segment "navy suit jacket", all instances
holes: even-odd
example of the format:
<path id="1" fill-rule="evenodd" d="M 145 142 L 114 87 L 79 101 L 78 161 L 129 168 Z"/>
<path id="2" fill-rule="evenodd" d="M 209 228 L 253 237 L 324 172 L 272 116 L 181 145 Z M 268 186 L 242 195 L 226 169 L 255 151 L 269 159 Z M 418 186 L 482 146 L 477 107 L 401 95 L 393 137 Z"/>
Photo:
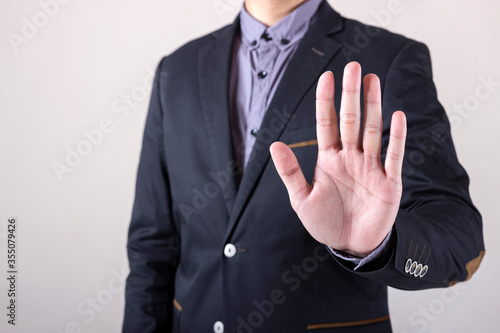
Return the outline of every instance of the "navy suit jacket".
<path id="1" fill-rule="evenodd" d="M 481 218 L 468 194 L 468 176 L 458 161 L 450 134 L 450 126 L 433 84 L 430 55 L 424 44 L 340 16 L 324 1 L 289 64 L 264 118 L 249 162 L 243 175 L 235 162 L 230 131 L 228 97 L 232 41 L 239 28 L 239 20 L 221 29 L 188 43 L 161 61 L 157 69 L 144 134 L 128 241 L 130 274 L 127 280 L 123 332 L 212 332 L 224 328 L 224 332 L 390 332 L 386 285 L 409 290 L 445 287 L 469 279 L 478 267 L 484 253 Z M 336 78 L 336 106 L 339 111 L 342 71 L 349 61 L 359 61 L 365 74 L 376 73 L 380 78 L 383 91 L 383 159 L 389 138 L 390 117 L 395 110 L 406 112 L 408 132 L 403 170 L 403 195 L 391 238 L 391 251 L 357 272 L 349 263 L 334 257 L 309 235 L 291 207 L 286 190 L 270 158 L 269 145 L 278 140 L 291 146 L 307 179 L 312 181 L 317 155 L 315 124 L 315 89 L 319 76 L 325 71 L 331 70 Z"/>

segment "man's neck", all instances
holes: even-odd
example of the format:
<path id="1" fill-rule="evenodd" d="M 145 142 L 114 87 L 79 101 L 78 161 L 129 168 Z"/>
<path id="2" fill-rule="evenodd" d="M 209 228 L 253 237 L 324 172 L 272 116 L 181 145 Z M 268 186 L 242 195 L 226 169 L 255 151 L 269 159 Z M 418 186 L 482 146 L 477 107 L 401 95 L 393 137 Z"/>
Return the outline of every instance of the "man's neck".
<path id="1" fill-rule="evenodd" d="M 262 23 L 269 27 L 273 25 L 278 22 L 289 14 L 307 0 L 245 0 L 245 8 L 249 14 Z"/>

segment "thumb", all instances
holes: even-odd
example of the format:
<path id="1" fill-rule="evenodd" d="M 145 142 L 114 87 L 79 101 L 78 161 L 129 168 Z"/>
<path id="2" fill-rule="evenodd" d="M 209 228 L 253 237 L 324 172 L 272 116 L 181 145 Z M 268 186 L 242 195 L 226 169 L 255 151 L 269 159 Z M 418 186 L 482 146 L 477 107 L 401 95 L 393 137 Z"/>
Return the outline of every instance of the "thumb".
<path id="1" fill-rule="evenodd" d="M 308 196 L 311 190 L 310 186 L 305 179 L 296 157 L 290 148 L 285 144 L 281 142 L 276 142 L 271 145 L 270 150 L 271 156 L 278 173 L 286 187 L 290 198 L 291 203 L 294 208 L 300 205 Z"/>

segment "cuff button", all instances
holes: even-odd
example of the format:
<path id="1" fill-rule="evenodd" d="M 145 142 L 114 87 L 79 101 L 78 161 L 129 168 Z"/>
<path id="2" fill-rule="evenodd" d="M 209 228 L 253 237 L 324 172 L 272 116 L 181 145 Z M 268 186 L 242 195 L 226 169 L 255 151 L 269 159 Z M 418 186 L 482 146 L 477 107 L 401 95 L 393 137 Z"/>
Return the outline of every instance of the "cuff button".
<path id="1" fill-rule="evenodd" d="M 425 276 L 425 274 L 426 274 L 428 270 L 428 266 L 426 265 L 424 266 L 423 267 L 419 275 L 421 277 Z"/>
<path id="2" fill-rule="evenodd" d="M 418 264 L 415 270 L 414 275 L 415 277 L 419 277 L 420 272 L 421 274 L 422 268 L 422 264 Z"/>
<path id="3" fill-rule="evenodd" d="M 409 259 L 406 261 L 405 268 L 405 272 L 408 273 L 409 273 L 412 263 L 413 263 L 411 259 Z"/>
<path id="4" fill-rule="evenodd" d="M 417 262 L 415 262 L 417 261 L 413 262 L 410 268 L 409 274 L 410 272 L 410 274 L 414 274 L 414 273 L 417 267 Z"/>

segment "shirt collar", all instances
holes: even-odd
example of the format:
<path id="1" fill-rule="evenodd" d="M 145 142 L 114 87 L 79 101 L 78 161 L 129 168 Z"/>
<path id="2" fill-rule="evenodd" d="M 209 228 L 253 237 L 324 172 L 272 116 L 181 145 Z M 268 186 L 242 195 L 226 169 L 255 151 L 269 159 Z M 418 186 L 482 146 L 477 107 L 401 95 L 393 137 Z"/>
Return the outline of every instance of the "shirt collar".
<path id="1" fill-rule="evenodd" d="M 268 27 L 251 16 L 246 10 L 243 4 L 240 16 L 240 22 L 242 42 L 251 48 L 258 48 L 261 43 L 265 43 L 274 42 L 280 49 L 285 49 L 302 39 L 308 28 L 311 19 L 317 10 L 320 4 L 324 0 L 307 0 L 292 12 L 271 27 Z M 273 40 L 266 41 L 263 36 L 265 34 Z"/>

